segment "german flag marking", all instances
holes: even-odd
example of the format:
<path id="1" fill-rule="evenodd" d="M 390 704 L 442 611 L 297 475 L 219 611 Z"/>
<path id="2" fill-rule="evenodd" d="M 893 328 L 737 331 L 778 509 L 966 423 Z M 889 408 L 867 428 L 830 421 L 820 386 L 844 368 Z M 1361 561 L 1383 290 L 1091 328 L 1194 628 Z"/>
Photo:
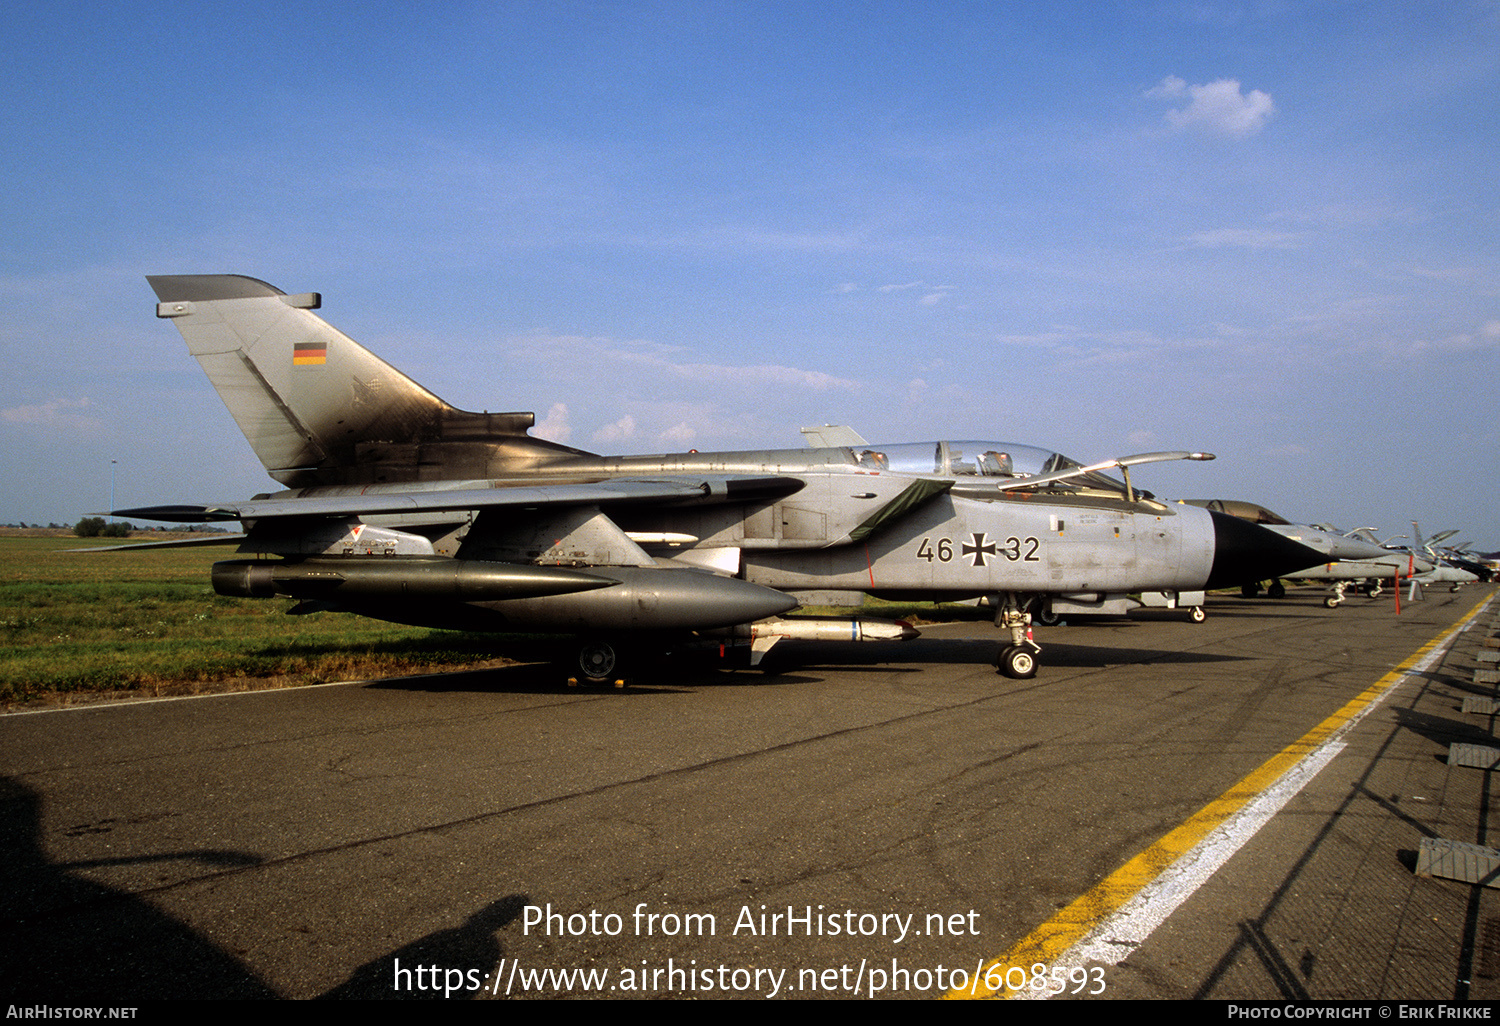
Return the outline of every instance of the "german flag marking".
<path id="1" fill-rule="evenodd" d="M 327 351 L 325 343 L 319 342 L 294 342 L 293 364 L 297 366 L 321 365 L 326 364 Z"/>

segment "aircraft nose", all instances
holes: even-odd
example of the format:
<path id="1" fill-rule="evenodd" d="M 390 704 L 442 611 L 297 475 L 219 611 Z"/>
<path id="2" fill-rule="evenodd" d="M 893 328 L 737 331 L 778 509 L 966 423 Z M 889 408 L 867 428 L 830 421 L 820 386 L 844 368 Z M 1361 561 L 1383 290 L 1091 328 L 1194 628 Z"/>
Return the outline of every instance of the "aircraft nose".
<path id="1" fill-rule="evenodd" d="M 1336 560 L 1364 560 L 1377 559 L 1390 554 L 1388 551 L 1377 545 L 1354 538 L 1333 534 L 1328 534 L 1331 544 L 1328 558 Z"/>
<path id="2" fill-rule="evenodd" d="M 1221 513 L 1210 511 L 1215 535 L 1214 557 L 1205 590 L 1263 581 L 1327 562 L 1328 557 L 1316 550 L 1252 523 Z"/>

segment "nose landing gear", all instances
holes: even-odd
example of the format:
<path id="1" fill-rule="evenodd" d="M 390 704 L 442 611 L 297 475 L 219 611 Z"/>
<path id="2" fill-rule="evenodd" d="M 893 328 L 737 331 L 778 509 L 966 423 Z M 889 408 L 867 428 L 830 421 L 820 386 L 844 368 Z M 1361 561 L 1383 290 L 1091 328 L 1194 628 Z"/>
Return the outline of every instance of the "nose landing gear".
<path id="1" fill-rule="evenodd" d="M 995 619 L 996 626 L 1010 631 L 1012 641 L 1000 649 L 996 660 L 998 672 L 1013 679 L 1028 679 L 1034 677 L 1037 671 L 1040 647 L 1033 639 L 1031 627 L 1031 601 L 1022 599 L 1012 592 L 1001 596 Z"/>

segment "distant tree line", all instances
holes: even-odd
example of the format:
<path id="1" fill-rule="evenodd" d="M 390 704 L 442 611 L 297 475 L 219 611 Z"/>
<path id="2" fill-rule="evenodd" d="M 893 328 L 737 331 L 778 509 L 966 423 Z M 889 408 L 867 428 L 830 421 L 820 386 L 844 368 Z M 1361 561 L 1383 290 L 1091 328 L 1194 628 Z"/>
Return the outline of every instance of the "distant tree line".
<path id="1" fill-rule="evenodd" d="M 103 517 L 86 517 L 79 520 L 73 529 L 75 534 L 80 537 L 128 537 L 132 531 L 129 524 L 123 521 L 107 522 Z"/>

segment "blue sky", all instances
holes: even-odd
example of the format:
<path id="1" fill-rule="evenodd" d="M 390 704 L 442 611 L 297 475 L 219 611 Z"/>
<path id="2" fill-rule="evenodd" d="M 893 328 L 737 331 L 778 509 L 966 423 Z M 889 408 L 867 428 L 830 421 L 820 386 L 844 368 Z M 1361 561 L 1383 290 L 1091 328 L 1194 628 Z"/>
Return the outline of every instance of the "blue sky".
<path id="1" fill-rule="evenodd" d="M 1213 450 L 1217 463 L 1153 466 L 1136 478 L 1164 495 L 1251 498 L 1294 518 L 1407 532 L 1410 518 L 1500 548 L 1495 385 L 1500 337 L 1500 4 L 1492 2 L 699 3 L 26 4 L 8 11 L 0 36 L 7 129 L 0 138 L 6 193 L 0 224 L 0 521 L 71 521 L 107 506 L 113 458 L 118 505 L 239 498 L 272 486 L 173 328 L 157 319 L 145 274 L 243 272 L 291 292 L 321 291 L 328 320 L 461 408 L 536 410 L 539 434 L 598 452 L 798 446 L 801 424 L 848 423 L 872 440 L 988 437 L 1044 445 L 1086 460 L 1151 449 Z"/>

